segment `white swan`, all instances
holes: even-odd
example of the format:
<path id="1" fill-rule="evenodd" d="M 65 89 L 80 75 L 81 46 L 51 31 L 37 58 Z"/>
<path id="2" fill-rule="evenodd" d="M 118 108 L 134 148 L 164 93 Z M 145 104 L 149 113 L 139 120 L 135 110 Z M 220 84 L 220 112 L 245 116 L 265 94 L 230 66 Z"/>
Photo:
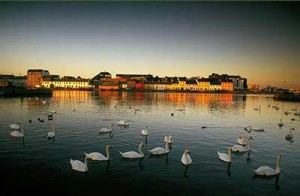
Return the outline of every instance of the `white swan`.
<path id="1" fill-rule="evenodd" d="M 24 137 L 24 126 L 21 126 L 21 132 L 16 130 L 9 132 L 9 134 L 13 137 Z"/>
<path id="2" fill-rule="evenodd" d="M 55 137 L 54 125 L 53 127 L 52 125 L 52 130 L 48 132 L 47 137 L 49 139 L 50 139 L 54 137 Z"/>
<path id="3" fill-rule="evenodd" d="M 279 175 L 281 171 L 280 166 L 281 155 L 277 155 L 276 167 L 275 171 L 274 169 L 269 167 L 270 166 L 262 166 L 255 170 L 254 171 L 256 175 L 265 176 L 272 176 Z"/>
<path id="4" fill-rule="evenodd" d="M 183 154 L 181 160 L 182 164 L 186 165 L 190 165 L 192 162 L 192 160 L 189 154 L 191 152 L 187 149 L 186 149 Z"/>
<path id="5" fill-rule="evenodd" d="M 164 139 L 165 142 L 171 144 L 173 143 L 173 139 L 172 135 L 167 135 L 169 136 L 165 136 Z"/>
<path id="6" fill-rule="evenodd" d="M 22 128 L 21 127 L 20 123 L 16 124 L 12 124 L 8 125 L 10 126 L 10 129 L 18 130 Z"/>
<path id="7" fill-rule="evenodd" d="M 281 118 L 280 121 L 278 124 L 279 127 L 282 127 L 283 126 L 283 122 Z"/>
<path id="8" fill-rule="evenodd" d="M 292 128 L 290 129 L 290 133 L 285 136 L 285 139 L 288 140 L 292 140 L 293 138 L 293 136 L 292 131 L 296 131 L 294 130 L 296 129 Z"/>
<path id="9" fill-rule="evenodd" d="M 228 154 L 224 153 L 220 153 L 219 151 L 217 152 L 218 154 L 219 159 L 225 162 L 226 162 L 230 163 L 231 161 L 231 154 L 232 148 L 230 147 L 228 147 Z"/>
<path id="10" fill-rule="evenodd" d="M 246 131 L 250 133 L 251 131 L 264 132 L 264 128 L 259 128 L 255 127 L 257 128 L 252 128 L 252 126 L 249 126 L 245 128 Z"/>
<path id="11" fill-rule="evenodd" d="M 72 169 L 80 172 L 86 172 L 88 171 L 87 162 L 87 157 L 85 157 L 85 161 L 84 163 L 78 160 L 74 160 L 70 159 L 70 163 L 72 167 Z"/>
<path id="12" fill-rule="evenodd" d="M 148 126 L 146 126 L 145 129 L 142 129 L 141 132 L 142 135 L 147 136 L 149 134 L 148 130 Z"/>
<path id="13" fill-rule="evenodd" d="M 245 145 L 249 142 L 247 141 L 253 140 L 253 137 L 251 136 L 239 136 L 237 140 L 237 143 L 241 145 Z"/>
<path id="14" fill-rule="evenodd" d="M 130 151 L 122 153 L 120 150 L 120 154 L 121 154 L 123 158 L 127 158 L 132 159 L 140 158 L 144 157 L 144 152 L 143 154 L 142 147 L 144 146 L 143 143 L 140 143 L 139 146 L 139 153 L 138 153 L 134 151 Z"/>
<path id="15" fill-rule="evenodd" d="M 111 124 L 110 123 L 109 128 L 105 127 L 101 128 L 98 133 L 100 134 L 101 133 L 105 133 L 112 132 L 112 128 L 113 124 Z"/>
<path id="16" fill-rule="evenodd" d="M 261 105 L 258 106 L 260 107 L 255 107 L 254 110 L 256 111 L 260 111 L 261 109 Z"/>
<path id="17" fill-rule="evenodd" d="M 98 152 L 87 153 L 83 153 L 85 154 L 87 158 L 89 158 L 93 160 L 101 161 L 105 161 L 110 160 L 110 149 L 111 149 L 110 145 L 107 145 L 106 148 L 106 157 L 102 154 Z"/>
<path id="18" fill-rule="evenodd" d="M 176 110 L 181 111 L 185 111 L 185 108 L 179 108 Z"/>
<path id="19" fill-rule="evenodd" d="M 151 150 L 149 150 L 152 155 L 158 155 L 167 154 L 169 151 L 169 145 L 166 141 L 165 146 L 165 148 L 159 147 L 154 148 Z"/>
<path id="20" fill-rule="evenodd" d="M 54 114 L 55 113 L 56 114 L 57 113 L 56 110 L 50 110 L 50 113 Z"/>
<path id="21" fill-rule="evenodd" d="M 117 122 L 118 125 L 123 126 L 129 126 L 129 123 L 128 122 L 124 120 L 121 120 Z"/>
<path id="22" fill-rule="evenodd" d="M 249 140 L 248 142 L 248 146 L 247 147 L 240 145 L 235 145 L 232 147 L 232 151 L 235 152 L 247 152 L 251 150 L 251 144 Z"/>

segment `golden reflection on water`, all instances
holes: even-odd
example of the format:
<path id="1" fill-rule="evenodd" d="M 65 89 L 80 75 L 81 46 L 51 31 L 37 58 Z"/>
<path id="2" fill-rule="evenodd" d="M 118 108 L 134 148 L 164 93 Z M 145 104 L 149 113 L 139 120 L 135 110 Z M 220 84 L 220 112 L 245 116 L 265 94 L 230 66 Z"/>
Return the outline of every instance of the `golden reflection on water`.
<path id="1" fill-rule="evenodd" d="M 150 101 L 154 101 L 158 99 L 170 102 L 184 105 L 187 101 L 188 102 L 192 101 L 199 104 L 209 104 L 209 103 L 218 101 L 219 102 L 232 102 L 233 100 L 233 94 L 223 94 L 201 93 L 197 94 L 193 93 L 159 93 L 137 92 L 126 92 L 106 91 L 99 91 L 95 93 L 100 97 L 120 97 L 122 101 L 128 98 L 133 98 L 137 100 L 138 100 L 150 99 Z"/>
<path id="2" fill-rule="evenodd" d="M 61 90 L 57 91 L 53 91 L 52 94 L 52 98 L 55 100 L 88 100 L 91 96 L 91 92 L 89 91 L 70 91 Z"/>

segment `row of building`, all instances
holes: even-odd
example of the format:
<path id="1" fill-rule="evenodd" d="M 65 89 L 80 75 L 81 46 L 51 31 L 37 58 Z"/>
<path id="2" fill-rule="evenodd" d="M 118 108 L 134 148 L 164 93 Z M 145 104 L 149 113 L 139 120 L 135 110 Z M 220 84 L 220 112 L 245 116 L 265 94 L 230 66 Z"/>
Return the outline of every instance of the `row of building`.
<path id="1" fill-rule="evenodd" d="M 177 91 L 238 91 L 247 89 L 247 79 L 239 76 L 224 74 L 220 75 L 214 73 L 207 78 L 194 77 L 190 78 L 182 77 L 160 77 L 149 74 L 148 75 L 142 74 L 116 74 L 115 78 L 108 72 L 101 72 L 91 79 L 85 79 L 78 77 L 67 76 L 61 77 L 58 75 L 51 75 L 48 70 L 36 69 L 29 69 L 27 72 L 27 76 L 17 77 L 10 75 L 0 75 L 0 86 L 8 86 L 10 85 L 19 87 L 36 88 L 46 88 L 57 89 L 61 88 L 76 89 L 92 89 L 94 88 L 102 90 L 137 90 L 160 91 L 170 90 Z"/>

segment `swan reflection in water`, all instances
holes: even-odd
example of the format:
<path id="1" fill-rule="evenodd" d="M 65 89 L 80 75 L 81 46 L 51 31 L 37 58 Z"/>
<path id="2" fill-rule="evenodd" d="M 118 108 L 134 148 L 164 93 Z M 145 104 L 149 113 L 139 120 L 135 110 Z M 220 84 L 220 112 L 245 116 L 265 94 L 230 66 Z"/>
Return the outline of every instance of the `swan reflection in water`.
<path id="1" fill-rule="evenodd" d="M 122 161 L 127 162 L 136 162 L 138 160 L 139 161 L 138 165 L 141 170 L 145 169 L 144 168 L 144 164 L 143 161 L 144 157 L 142 157 L 138 159 L 131 159 L 125 158 L 121 158 L 120 162 L 124 162 Z"/>
<path id="2" fill-rule="evenodd" d="M 295 142 L 294 141 L 292 131 L 296 131 L 294 130 L 296 129 L 292 128 L 290 129 L 290 133 L 289 133 L 285 136 L 285 140 L 291 143 Z"/>
<path id="3" fill-rule="evenodd" d="M 184 165 L 184 177 L 188 178 L 189 177 L 188 173 L 188 169 L 190 165 Z"/>
<path id="4" fill-rule="evenodd" d="M 150 154 L 148 158 L 148 159 L 152 158 L 157 159 L 161 159 L 165 158 L 165 163 L 168 164 L 168 153 L 166 154 L 156 155 Z"/>
<path id="5" fill-rule="evenodd" d="M 254 175 L 252 178 L 252 180 L 256 179 L 267 180 L 275 179 L 275 190 L 279 190 L 280 188 L 279 181 L 280 175 L 272 176 L 264 176 Z"/>
<path id="6" fill-rule="evenodd" d="M 229 162 L 227 168 L 227 175 L 230 176 L 231 176 L 231 169 L 230 171 L 231 166 L 231 162 Z"/>
<path id="7" fill-rule="evenodd" d="M 251 151 L 248 151 L 247 156 L 247 162 L 251 162 L 252 161 L 250 157 Z"/>

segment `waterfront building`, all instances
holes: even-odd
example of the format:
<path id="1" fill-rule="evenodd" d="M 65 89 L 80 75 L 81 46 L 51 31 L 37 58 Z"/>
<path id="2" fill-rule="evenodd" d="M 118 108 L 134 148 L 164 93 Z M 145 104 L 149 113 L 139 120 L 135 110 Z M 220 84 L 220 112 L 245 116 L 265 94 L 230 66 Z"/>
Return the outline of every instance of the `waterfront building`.
<path id="1" fill-rule="evenodd" d="M 90 81 L 91 85 L 94 85 L 96 89 L 97 88 L 98 88 L 101 81 L 112 78 L 112 75 L 108 72 L 100 72 L 100 73 L 93 77 Z"/>
<path id="2" fill-rule="evenodd" d="M 212 80 L 211 79 L 210 84 L 209 90 L 212 91 L 221 91 L 222 90 L 221 86 L 221 82 L 218 80 Z"/>
<path id="3" fill-rule="evenodd" d="M 234 89 L 234 83 L 231 81 L 221 81 L 221 90 L 223 91 L 227 91 L 232 92 Z"/>
<path id="4" fill-rule="evenodd" d="M 213 74 L 209 75 L 209 79 L 215 80 L 228 81 L 232 81 L 234 86 L 234 90 L 238 91 L 241 90 L 246 90 L 247 88 L 247 79 L 237 75 L 232 75 L 224 74 L 220 75 L 215 73 L 211 73 Z"/>
<path id="5" fill-rule="evenodd" d="M 8 75 L 4 75 L 0 74 L 0 87 L 6 87 L 10 86 L 17 87 L 26 87 L 27 85 L 26 86 L 27 77 L 25 76 L 20 76 Z"/>
<path id="6" fill-rule="evenodd" d="M 126 79 L 122 78 L 107 78 L 100 81 L 100 82 L 98 86 L 98 89 L 101 90 L 119 90 L 120 88 L 124 88 L 124 87 L 127 88 L 127 84 L 126 87 L 124 85 L 127 81 Z"/>
<path id="7" fill-rule="evenodd" d="M 198 89 L 201 91 L 209 91 L 210 89 L 210 80 L 206 78 L 200 78 L 202 79 L 198 79 Z"/>
<path id="8" fill-rule="evenodd" d="M 248 84 L 247 90 L 248 89 L 250 91 L 254 92 L 259 91 L 259 85 L 257 84 Z"/>
<path id="9" fill-rule="evenodd" d="M 186 90 L 193 91 L 198 91 L 200 90 L 198 84 L 198 82 L 196 78 L 191 78 L 187 80 L 186 81 Z"/>
<path id="10" fill-rule="evenodd" d="M 116 74 L 116 78 L 123 78 L 129 80 L 137 80 L 139 81 L 142 77 L 145 78 L 153 77 L 153 75 L 149 74 Z"/>
<path id="11" fill-rule="evenodd" d="M 187 89 L 186 82 L 187 78 L 185 77 L 176 77 L 176 80 L 172 82 L 173 90 L 185 90 Z"/>
<path id="12" fill-rule="evenodd" d="M 51 79 L 50 79 L 46 77 L 43 79 L 42 86 L 46 88 L 64 88 L 81 89 L 89 89 L 93 87 L 90 83 L 89 79 L 75 78 L 70 76 L 66 76 L 61 79 L 55 79 L 57 80 Z"/>
<path id="13" fill-rule="evenodd" d="M 50 75 L 48 70 L 36 69 L 29 69 L 27 72 L 27 87 L 30 88 L 38 88 L 42 87 L 43 77 L 48 76 Z"/>

